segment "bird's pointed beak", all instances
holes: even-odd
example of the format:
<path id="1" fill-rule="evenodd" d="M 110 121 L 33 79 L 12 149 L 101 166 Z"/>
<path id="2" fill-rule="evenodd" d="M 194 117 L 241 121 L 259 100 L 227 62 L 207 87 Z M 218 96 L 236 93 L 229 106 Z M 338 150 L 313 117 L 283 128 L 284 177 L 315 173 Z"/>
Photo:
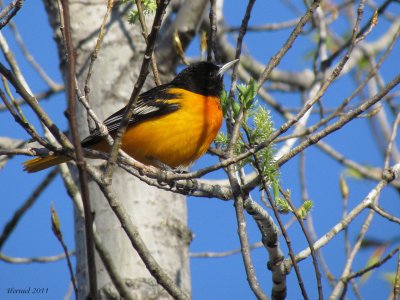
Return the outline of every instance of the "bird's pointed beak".
<path id="1" fill-rule="evenodd" d="M 218 75 L 222 77 L 225 72 L 235 64 L 235 63 L 239 61 L 239 59 L 234 59 L 236 60 L 233 60 L 221 66 L 218 72 Z"/>

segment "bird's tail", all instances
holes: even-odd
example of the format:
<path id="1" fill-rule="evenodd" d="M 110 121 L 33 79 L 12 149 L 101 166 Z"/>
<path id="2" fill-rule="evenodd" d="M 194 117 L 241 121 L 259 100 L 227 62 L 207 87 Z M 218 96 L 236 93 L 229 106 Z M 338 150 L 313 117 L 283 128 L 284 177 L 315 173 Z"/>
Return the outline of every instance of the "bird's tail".
<path id="1" fill-rule="evenodd" d="M 51 156 L 44 157 L 40 157 L 29 160 L 24 162 L 24 170 L 28 172 L 29 173 L 37 172 L 48 168 L 68 161 L 72 159 L 66 156 L 53 155 L 49 155 Z"/>

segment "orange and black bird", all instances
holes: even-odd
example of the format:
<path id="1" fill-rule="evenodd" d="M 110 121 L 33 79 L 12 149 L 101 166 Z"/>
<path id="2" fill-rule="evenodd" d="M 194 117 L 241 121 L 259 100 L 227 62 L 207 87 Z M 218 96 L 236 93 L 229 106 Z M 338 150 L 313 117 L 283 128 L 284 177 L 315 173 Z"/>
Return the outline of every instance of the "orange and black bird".
<path id="1" fill-rule="evenodd" d="M 223 73 L 238 61 L 234 60 L 221 66 L 208 62 L 201 62 L 195 63 L 184 69 L 169 83 L 155 87 L 143 93 L 139 96 L 127 129 L 122 138 L 121 149 L 136 160 L 145 164 L 159 167 L 164 166 L 175 168 L 187 166 L 196 160 L 205 153 L 216 136 L 221 126 L 223 118 L 220 101 L 220 96 L 223 89 Z M 50 156 L 32 159 L 25 162 L 24 167 L 27 172 L 36 172 L 61 163 L 71 160 L 69 157 L 55 154 Z M 110 147 L 101 135 L 100 131 L 96 130 L 81 142 L 82 147 L 106 152 L 110 152 Z M 126 108 L 124 107 L 107 118 L 104 122 L 111 136 L 115 136 Z"/>

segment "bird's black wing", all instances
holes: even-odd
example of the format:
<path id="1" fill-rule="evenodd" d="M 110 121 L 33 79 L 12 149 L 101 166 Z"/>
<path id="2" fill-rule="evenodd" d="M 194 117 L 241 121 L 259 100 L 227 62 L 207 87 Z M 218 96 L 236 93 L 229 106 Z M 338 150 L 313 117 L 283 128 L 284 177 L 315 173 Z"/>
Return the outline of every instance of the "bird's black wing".
<path id="1" fill-rule="evenodd" d="M 167 100 L 178 99 L 181 95 L 169 92 L 171 85 L 165 84 L 153 88 L 146 92 L 141 94 L 138 98 L 132 115 L 129 121 L 129 125 L 155 117 L 165 115 L 175 111 L 179 109 L 179 104 L 175 103 L 171 103 Z M 109 133 L 116 131 L 119 127 L 123 116 L 127 107 L 124 107 L 107 118 L 103 123 L 107 128 Z M 93 133 L 82 141 L 82 146 L 87 147 L 96 143 L 102 139 L 100 131 L 97 128 Z"/>

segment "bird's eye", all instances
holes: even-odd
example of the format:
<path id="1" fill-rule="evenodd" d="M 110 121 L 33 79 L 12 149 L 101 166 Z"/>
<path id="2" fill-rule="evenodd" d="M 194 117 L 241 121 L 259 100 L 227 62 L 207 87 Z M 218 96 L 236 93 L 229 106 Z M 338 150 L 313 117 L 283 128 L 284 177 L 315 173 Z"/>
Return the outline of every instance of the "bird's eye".
<path id="1" fill-rule="evenodd" d="M 214 76 L 214 73 L 213 72 L 209 72 L 208 76 L 210 77 L 210 78 Z"/>

